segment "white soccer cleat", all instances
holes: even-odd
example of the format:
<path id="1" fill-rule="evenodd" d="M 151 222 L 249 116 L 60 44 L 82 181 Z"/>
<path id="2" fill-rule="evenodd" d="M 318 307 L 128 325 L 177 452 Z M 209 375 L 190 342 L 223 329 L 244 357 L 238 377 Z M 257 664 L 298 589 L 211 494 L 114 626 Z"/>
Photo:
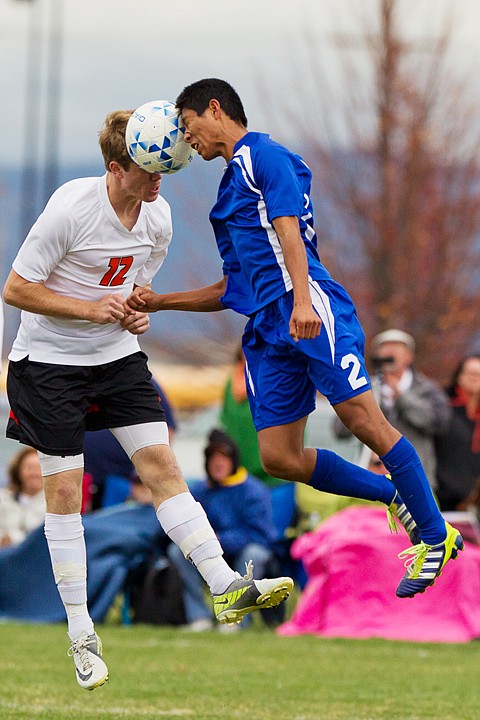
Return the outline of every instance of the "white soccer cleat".
<path id="1" fill-rule="evenodd" d="M 72 641 L 67 654 L 73 658 L 75 666 L 77 682 L 83 689 L 92 690 L 102 685 L 108 681 L 109 677 L 108 669 L 102 658 L 102 644 L 100 639 L 96 633 L 89 635 L 84 631 L 76 640 Z"/>

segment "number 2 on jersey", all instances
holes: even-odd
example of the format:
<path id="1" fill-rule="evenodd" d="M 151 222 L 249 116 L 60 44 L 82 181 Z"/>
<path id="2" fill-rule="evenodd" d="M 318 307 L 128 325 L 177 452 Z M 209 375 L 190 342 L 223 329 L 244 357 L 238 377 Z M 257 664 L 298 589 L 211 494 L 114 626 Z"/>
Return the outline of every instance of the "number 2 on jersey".
<path id="1" fill-rule="evenodd" d="M 109 260 L 109 269 L 102 278 L 99 284 L 103 286 L 119 286 L 123 284 L 125 280 L 125 276 L 132 264 L 133 260 L 133 256 L 128 256 L 124 257 L 114 257 Z"/>
<path id="2" fill-rule="evenodd" d="M 361 387 L 367 383 L 367 379 L 363 376 L 359 376 L 360 367 L 360 363 L 357 357 L 353 353 L 349 353 L 342 358 L 341 362 L 341 366 L 344 370 L 352 366 L 348 378 L 348 380 L 353 390 L 355 390 Z"/>

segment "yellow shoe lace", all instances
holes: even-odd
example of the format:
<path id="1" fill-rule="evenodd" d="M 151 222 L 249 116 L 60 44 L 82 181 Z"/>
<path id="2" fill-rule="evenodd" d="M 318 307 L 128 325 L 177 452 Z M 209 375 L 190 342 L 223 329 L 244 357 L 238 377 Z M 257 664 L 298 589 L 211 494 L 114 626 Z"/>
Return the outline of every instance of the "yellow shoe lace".
<path id="1" fill-rule="evenodd" d="M 398 523 L 397 519 L 392 509 L 393 501 L 390 506 L 388 506 L 386 510 L 388 525 L 390 533 L 398 534 L 399 530 Z"/>
<path id="2" fill-rule="evenodd" d="M 433 547 L 422 542 L 409 548 L 398 554 L 399 559 L 405 559 L 404 566 L 407 570 L 408 574 L 410 578 L 417 578 L 421 572 L 427 553 Z"/>

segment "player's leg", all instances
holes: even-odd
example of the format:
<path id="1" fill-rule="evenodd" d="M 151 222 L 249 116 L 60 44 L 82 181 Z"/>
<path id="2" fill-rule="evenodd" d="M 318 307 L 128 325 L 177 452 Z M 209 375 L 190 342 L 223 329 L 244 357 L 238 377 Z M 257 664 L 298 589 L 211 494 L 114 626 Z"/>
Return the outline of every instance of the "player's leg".
<path id="1" fill-rule="evenodd" d="M 327 282 L 321 286 L 317 283 L 311 283 L 313 303 L 324 321 L 321 336 L 328 338 L 332 362 L 328 373 L 327 355 L 322 352 L 322 341 L 314 342 L 309 371 L 317 389 L 324 393 L 346 426 L 363 442 L 380 456 L 395 486 L 417 525 L 422 541 L 413 552 L 413 560 L 397 591 L 400 596 L 409 596 L 424 590 L 440 573 L 441 569 L 450 557 L 456 557 L 458 549 L 463 547 L 462 537 L 445 523 L 436 505 L 429 483 L 417 454 L 412 445 L 387 422 L 373 396 L 364 363 L 364 335 L 348 294 L 337 283 Z M 398 507 L 398 495 L 392 509 Z M 403 513 L 397 515 L 401 520 Z"/>
<path id="2" fill-rule="evenodd" d="M 172 541 L 178 545 L 185 557 L 193 563 L 212 591 L 215 613 L 220 622 L 239 622 L 247 612 L 278 604 L 288 596 L 293 584 L 290 578 L 255 580 L 249 574 L 244 578 L 235 573 L 224 560 L 221 546 L 200 503 L 196 502 L 186 485 L 175 457 L 168 443 L 168 433 L 165 423 L 146 423 L 123 428 L 111 428 L 114 434 L 134 464 L 140 478 L 151 490 L 160 524 Z"/>
<path id="3" fill-rule="evenodd" d="M 95 632 L 87 608 L 86 577 L 86 555 L 83 528 L 80 512 L 81 504 L 81 486 L 83 474 L 83 419 L 90 403 L 86 390 L 89 371 L 78 367 L 29 362 L 28 358 L 9 364 L 7 386 L 11 416 L 6 435 L 38 450 L 44 482 L 47 505 L 45 532 L 56 583 L 67 614 L 69 635 L 71 642 L 69 653 L 73 655 L 78 685 L 91 690 L 108 680 L 108 671 L 101 657 L 101 643 Z"/>
<path id="4" fill-rule="evenodd" d="M 315 406 L 316 388 L 326 394 L 332 387 L 334 349 L 331 336 L 326 329 L 326 318 L 319 338 L 294 344 L 289 335 L 288 322 L 292 308 L 292 297 L 285 296 L 276 306 L 277 315 L 273 318 L 265 318 L 264 326 L 275 325 L 275 346 L 264 339 L 266 332 L 258 333 L 259 322 L 249 323 L 244 334 L 243 345 L 246 361 L 247 392 L 254 422 L 257 429 L 261 461 L 266 471 L 273 476 L 309 484 L 316 489 L 340 495 L 378 501 L 391 506 L 397 491 L 387 477 L 370 472 L 344 460 L 331 451 L 304 447 L 304 435 L 307 418 Z"/>
<path id="5" fill-rule="evenodd" d="M 377 453 L 388 470 L 394 484 L 404 501 L 419 530 L 420 540 L 415 547 L 401 554 L 406 558 L 407 572 L 397 588 L 397 595 L 401 597 L 411 597 L 418 592 L 422 592 L 435 581 L 448 560 L 456 558 L 459 550 L 463 550 L 463 541 L 460 534 L 443 519 L 435 500 L 427 477 L 417 453 L 411 443 L 390 425 L 383 415 L 371 391 L 368 391 L 334 406 L 338 415 L 347 428 L 365 444 Z"/>
<path id="6" fill-rule="evenodd" d="M 94 630 L 94 626 L 87 609 L 87 574 L 86 551 L 83 526 L 80 512 L 83 469 L 83 455 L 66 457 L 50 456 L 39 452 L 44 482 L 47 510 L 45 518 L 45 534 L 51 559 L 54 578 L 67 615 L 68 631 L 71 642 L 69 654 L 73 656 L 78 684 L 83 688 L 92 690 L 108 681 L 108 670 L 102 658 L 102 644 Z"/>
<path id="7" fill-rule="evenodd" d="M 333 284 L 328 294 L 316 284 L 312 285 L 312 301 L 322 318 L 322 331 L 317 339 L 293 344 L 288 333 L 288 322 L 291 312 L 291 297 L 285 296 L 276 303 L 274 318 L 267 318 L 264 327 L 268 329 L 268 320 L 275 325 L 275 345 L 268 344 L 268 332 L 259 333 L 259 319 L 248 325 L 244 337 L 244 350 L 247 360 L 246 370 L 248 394 L 255 424 L 259 433 L 260 454 L 266 470 L 274 476 L 306 482 L 317 489 L 337 494 L 383 501 L 405 528 L 412 542 L 416 545 L 420 538 L 414 521 L 392 482 L 385 476 L 379 476 L 345 461 L 332 452 L 303 448 L 304 417 L 312 410 L 315 389 L 319 390 L 335 405 L 357 396 L 367 394 L 370 386 L 363 359 L 363 333 L 356 317 L 352 303 L 343 289 Z M 383 417 L 381 429 L 392 446 L 399 436 Z M 441 541 L 446 540 L 444 529 Z"/>
<path id="8" fill-rule="evenodd" d="M 435 544 L 446 539 L 445 523 L 439 511 L 423 468 L 416 452 L 410 442 L 391 426 L 382 413 L 371 391 L 367 391 L 334 406 L 335 410 L 345 426 L 362 442 L 378 454 L 391 475 L 394 484 L 407 505 L 420 530 L 422 539 L 429 544 Z"/>
<path id="9" fill-rule="evenodd" d="M 261 459 L 266 471 L 276 477 L 305 483 L 318 490 L 344 496 L 377 501 L 390 505 L 396 494 L 396 488 L 385 475 L 373 473 L 345 460 L 333 452 L 328 450 L 309 448 L 303 446 L 306 417 L 294 422 L 260 430 L 258 434 Z"/>
<path id="10" fill-rule="evenodd" d="M 262 461 L 268 473 L 277 472 L 274 476 L 305 483 L 317 490 L 343 496 L 381 502 L 387 506 L 389 523 L 392 530 L 396 531 L 396 519 L 403 526 L 414 546 L 421 540 L 416 524 L 393 484 L 387 476 L 374 473 L 344 459 L 330 450 L 303 447 L 304 433 L 306 418 L 293 423 L 262 430 L 258 433 Z"/>

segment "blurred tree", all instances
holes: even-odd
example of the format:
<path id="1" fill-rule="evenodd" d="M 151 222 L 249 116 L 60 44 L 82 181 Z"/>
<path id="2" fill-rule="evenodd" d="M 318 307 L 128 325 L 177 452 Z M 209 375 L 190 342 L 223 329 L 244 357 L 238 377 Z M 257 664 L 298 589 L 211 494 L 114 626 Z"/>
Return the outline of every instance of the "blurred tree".
<path id="1" fill-rule="evenodd" d="M 374 14 L 358 16 L 353 32 L 335 36 L 336 68 L 330 61 L 327 75 L 317 33 L 306 29 L 303 55 L 295 71 L 295 83 L 304 113 L 298 113 L 298 104 L 290 102 L 285 112 L 275 114 L 274 123 L 282 118 L 295 125 L 311 145 L 299 149 L 313 170 L 317 229 L 321 257 L 334 276 L 345 285 L 354 298 L 367 337 L 389 327 L 399 327 L 413 334 L 418 343 L 417 364 L 443 382 L 479 332 L 480 304 L 480 105 L 466 85 L 447 68 L 454 27 L 450 14 L 439 17 L 438 9 L 429 5 L 430 14 L 420 18 L 421 5 L 399 0 L 377 0 Z M 267 86 L 261 92 L 268 96 Z"/>

